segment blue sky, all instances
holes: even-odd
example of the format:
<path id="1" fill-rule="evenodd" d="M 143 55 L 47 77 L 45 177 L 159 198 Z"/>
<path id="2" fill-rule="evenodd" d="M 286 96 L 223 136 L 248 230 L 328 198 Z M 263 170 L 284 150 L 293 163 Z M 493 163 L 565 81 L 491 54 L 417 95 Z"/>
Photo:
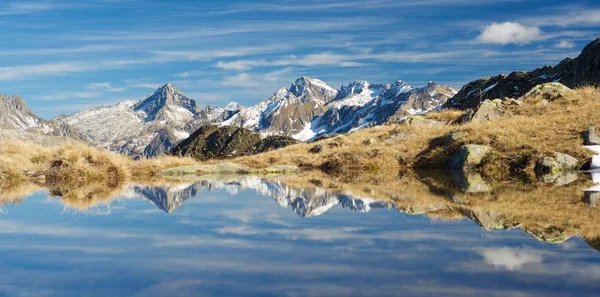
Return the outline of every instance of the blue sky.
<path id="1" fill-rule="evenodd" d="M 140 1 L 135 0 L 61 1 L 9 1 L 0 3 L 0 37 L 4 41 L 0 53 L 0 93 L 22 95 L 36 113 L 46 118 L 95 106 L 140 99 L 164 83 L 171 82 L 202 105 L 224 105 L 231 100 L 249 106 L 270 96 L 280 87 L 288 86 L 296 78 L 303 75 L 319 78 L 336 88 L 356 79 L 382 83 L 403 80 L 416 86 L 431 80 L 457 87 L 475 78 L 516 70 L 527 70 L 548 64 L 555 64 L 567 56 L 575 57 L 586 44 L 600 35 L 600 4 L 595 1 L 528 1 L 436 0 L 260 1 Z"/>

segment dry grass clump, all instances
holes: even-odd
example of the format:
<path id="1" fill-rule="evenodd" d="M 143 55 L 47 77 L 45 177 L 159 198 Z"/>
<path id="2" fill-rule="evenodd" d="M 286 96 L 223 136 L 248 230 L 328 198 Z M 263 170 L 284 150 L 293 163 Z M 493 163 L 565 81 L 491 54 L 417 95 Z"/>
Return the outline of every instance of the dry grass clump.
<path id="1" fill-rule="evenodd" d="M 76 186 L 86 184 L 104 184 L 114 188 L 125 181 L 132 179 L 139 180 L 157 175 L 160 170 L 175 166 L 195 164 L 196 162 L 189 158 L 164 157 L 152 159 L 133 160 L 123 155 L 113 153 L 100 148 L 96 148 L 77 142 L 67 143 L 60 145 L 45 147 L 36 144 L 19 142 L 7 140 L 2 140 L 0 144 L 0 186 L 6 187 L 31 180 L 32 175 L 44 175 L 47 183 Z"/>
<path id="2" fill-rule="evenodd" d="M 452 109 L 446 109 L 444 110 L 438 110 L 430 112 L 426 114 L 425 113 L 425 118 L 445 122 L 452 122 L 464 114 L 464 111 Z"/>

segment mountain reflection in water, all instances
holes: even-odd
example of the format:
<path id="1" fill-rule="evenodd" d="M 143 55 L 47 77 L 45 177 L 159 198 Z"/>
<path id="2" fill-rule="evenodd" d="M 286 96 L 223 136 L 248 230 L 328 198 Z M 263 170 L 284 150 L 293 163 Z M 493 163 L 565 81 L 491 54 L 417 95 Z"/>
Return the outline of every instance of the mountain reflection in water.
<path id="1" fill-rule="evenodd" d="M 596 207 L 598 174 L 580 175 L 567 185 L 494 185 L 475 175 L 453 175 L 446 177 L 432 175 L 404 176 L 395 174 L 336 178 L 320 176 L 264 178 L 252 176 L 209 177 L 196 181 L 125 185 L 121 188 L 103 190 L 93 185 L 79 189 L 45 189 L 31 185 L 0 194 L 5 210 L 0 219 L 0 269 L 11 272 L 0 283 L 0 295 L 121 296 L 415 296 L 595 296 L 599 289 L 600 251 L 600 208 Z"/>

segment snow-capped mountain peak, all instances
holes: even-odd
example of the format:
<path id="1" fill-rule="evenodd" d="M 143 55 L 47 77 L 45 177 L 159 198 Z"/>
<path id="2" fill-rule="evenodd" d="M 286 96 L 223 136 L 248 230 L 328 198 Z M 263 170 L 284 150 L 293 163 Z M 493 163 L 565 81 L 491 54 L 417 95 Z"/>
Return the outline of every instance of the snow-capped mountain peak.
<path id="1" fill-rule="evenodd" d="M 141 111 L 147 114 L 145 121 L 151 121 L 156 119 L 169 120 L 185 117 L 189 117 L 195 115 L 198 111 L 198 107 L 195 101 L 183 95 L 183 93 L 173 85 L 168 83 L 159 88 L 151 95 L 137 103 L 134 107 L 134 111 L 138 112 Z M 166 106 L 168 109 L 164 110 Z"/>
<path id="2" fill-rule="evenodd" d="M 325 102 L 332 100 L 337 95 L 338 91 L 334 89 L 321 80 L 313 78 L 302 76 L 295 81 L 289 88 L 289 92 L 304 102 L 312 100 L 319 100 Z"/>
<path id="3" fill-rule="evenodd" d="M 241 108 L 241 106 L 236 102 L 230 102 L 223 108 L 225 111 L 232 112 L 236 112 L 240 110 Z"/>

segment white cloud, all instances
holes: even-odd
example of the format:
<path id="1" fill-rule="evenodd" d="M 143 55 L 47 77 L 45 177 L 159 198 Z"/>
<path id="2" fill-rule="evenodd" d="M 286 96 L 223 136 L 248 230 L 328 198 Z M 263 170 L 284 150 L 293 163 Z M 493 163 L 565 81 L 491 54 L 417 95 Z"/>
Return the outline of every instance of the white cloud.
<path id="1" fill-rule="evenodd" d="M 259 74 L 254 73 L 252 74 L 244 72 L 234 76 L 226 77 L 221 83 L 221 85 L 226 86 L 246 88 L 268 88 L 274 90 L 282 86 L 282 84 L 287 83 L 292 80 L 294 72 L 294 68 L 290 67 L 281 69 Z"/>
<path id="2" fill-rule="evenodd" d="M 525 44 L 539 39 L 541 35 L 541 30 L 537 27 L 527 27 L 518 23 L 510 22 L 506 22 L 502 23 L 493 23 L 484 27 L 481 33 L 477 38 L 478 41 L 482 43 L 493 44 Z"/>
<path id="3" fill-rule="evenodd" d="M 501 248 L 490 248 L 479 251 L 489 265 L 499 268 L 511 271 L 520 270 L 524 266 L 530 264 L 537 264 L 542 263 L 542 255 L 533 250 L 520 249 L 516 248 L 505 247 Z"/>
<path id="4" fill-rule="evenodd" d="M 84 99 L 97 98 L 102 97 L 104 94 L 100 92 L 96 92 L 92 91 L 93 92 L 61 92 L 53 94 L 40 96 L 39 99 L 44 100 L 50 101 L 61 100 Z"/>
<path id="5" fill-rule="evenodd" d="M 556 48 L 569 49 L 573 48 L 575 47 L 575 43 L 573 41 L 567 40 L 562 40 L 557 44 L 555 46 Z"/>
<path id="6" fill-rule="evenodd" d="M 240 74 L 233 76 L 228 77 L 223 80 L 222 85 L 224 86 L 245 87 L 258 87 L 259 85 L 258 81 L 253 78 L 249 73 L 240 73 Z"/>
<path id="7" fill-rule="evenodd" d="M 109 83 L 108 82 L 104 82 L 102 83 L 93 83 L 88 85 L 88 88 L 94 90 L 101 89 L 105 89 L 111 92 L 121 92 L 125 90 L 124 88 L 120 88 L 114 87 Z"/>
<path id="8" fill-rule="evenodd" d="M 47 11 L 52 10 L 57 8 L 57 5 L 51 3 L 43 2 L 29 2 L 23 3 L 13 2 L 15 3 L 10 3 L 0 6 L 0 15 L 16 15 L 33 13 Z"/>
<path id="9" fill-rule="evenodd" d="M 76 72 L 85 71 L 87 67 L 83 65 L 74 63 L 50 63 L 46 64 L 42 64 L 21 66 L 7 67 L 0 67 L 0 80 L 9 80 L 26 78 L 32 76 L 44 75 L 53 74 L 59 74 L 72 73 Z"/>

